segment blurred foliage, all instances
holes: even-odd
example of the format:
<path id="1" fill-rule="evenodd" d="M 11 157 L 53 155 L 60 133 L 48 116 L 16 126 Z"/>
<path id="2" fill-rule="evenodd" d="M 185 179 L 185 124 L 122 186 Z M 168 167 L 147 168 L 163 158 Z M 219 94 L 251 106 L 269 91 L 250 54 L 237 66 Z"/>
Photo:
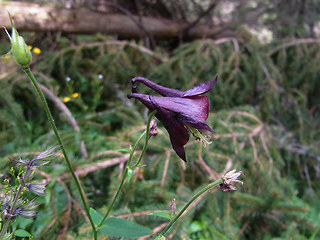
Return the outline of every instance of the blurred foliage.
<path id="1" fill-rule="evenodd" d="M 207 123 L 215 129 L 212 144 L 204 148 L 192 138 L 186 148 L 188 160 L 186 164 L 179 159 L 172 150 L 168 134 L 160 124 L 158 136 L 151 138 L 144 160 L 147 166 L 137 170 L 131 182 L 126 184 L 113 212 L 115 216 L 126 217 L 151 228 L 165 227 L 166 219 L 147 214 L 156 210 L 168 211 L 172 199 L 176 199 L 178 210 L 204 185 L 220 177 L 222 173 L 235 168 L 244 171 L 244 186 L 235 193 L 223 193 L 215 189 L 201 198 L 175 226 L 169 235 L 172 239 L 319 239 L 320 217 L 319 213 L 320 141 L 320 80 L 320 44 L 298 42 L 289 46 L 277 41 L 264 46 L 253 38 L 248 41 L 233 39 L 201 40 L 181 45 L 171 53 L 161 48 L 151 51 L 138 42 L 120 41 L 98 35 L 89 37 L 77 36 L 71 40 L 66 36 L 60 36 L 54 48 L 49 48 L 46 41 L 38 46 L 43 52 L 35 56 L 32 67 L 38 80 L 47 90 L 48 102 L 51 108 L 74 167 L 77 169 L 91 206 L 101 212 L 105 212 L 118 185 L 127 153 L 115 150 L 126 148 L 133 144 L 144 129 L 147 113 L 142 104 L 130 101 L 125 97 L 131 90 L 130 78 L 137 76 L 142 76 L 162 85 L 183 90 L 212 79 L 219 73 L 219 79 L 215 88 L 208 94 L 212 111 Z M 31 155 L 56 144 L 55 139 L 32 85 L 7 55 L 2 60 L 0 80 L 0 169 L 5 174 L 10 168 L 9 156 L 20 156 Z M 80 204 L 80 199 L 61 157 L 52 166 L 41 169 L 40 173 L 51 181 L 45 198 L 39 198 L 41 208 L 35 220 L 26 224 L 26 228 L 38 239 L 57 239 L 63 235 L 68 239 L 90 239 L 91 231 Z M 139 85 L 139 91 L 148 93 L 152 92 Z M 71 117 L 75 119 L 81 131 L 77 131 Z M 82 150 L 85 146 L 89 156 L 85 158 Z M 70 101 L 63 103 L 64 97 L 70 97 Z M 80 94 L 73 98 L 74 93 Z"/>

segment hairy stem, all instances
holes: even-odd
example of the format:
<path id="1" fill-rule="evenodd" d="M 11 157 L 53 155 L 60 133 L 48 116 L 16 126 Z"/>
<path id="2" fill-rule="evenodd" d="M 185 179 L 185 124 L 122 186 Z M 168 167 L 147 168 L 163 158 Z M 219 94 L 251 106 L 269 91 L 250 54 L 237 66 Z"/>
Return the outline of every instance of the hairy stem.
<path id="1" fill-rule="evenodd" d="M 85 200 L 84 194 L 82 190 L 81 185 L 71 165 L 71 163 L 68 157 L 57 128 L 54 122 L 54 120 L 51 113 L 44 95 L 39 85 L 29 67 L 25 69 L 23 69 L 28 76 L 31 80 L 36 89 L 37 92 L 43 105 L 43 107 L 46 113 L 57 140 L 61 148 L 62 154 L 63 154 L 69 170 L 72 175 L 73 178 L 80 195 L 85 211 L 89 219 L 91 226 L 93 230 L 95 240 L 97 239 L 97 232 L 95 226 L 91 217 L 89 213 L 89 209 Z"/>

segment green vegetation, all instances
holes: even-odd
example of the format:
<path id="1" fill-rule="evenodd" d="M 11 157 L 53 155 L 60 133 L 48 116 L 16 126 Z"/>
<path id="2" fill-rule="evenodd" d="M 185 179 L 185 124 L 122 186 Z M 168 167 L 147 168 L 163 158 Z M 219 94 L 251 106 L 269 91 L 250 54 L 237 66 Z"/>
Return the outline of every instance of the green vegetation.
<path id="1" fill-rule="evenodd" d="M 145 128 L 147 117 L 145 107 L 125 98 L 131 91 L 131 77 L 142 76 L 167 87 L 185 90 L 219 75 L 218 83 L 210 95 L 211 113 L 207 122 L 216 132 L 212 139 L 212 144 L 204 148 L 193 139 L 186 145 L 187 163 L 182 162 L 172 150 L 168 134 L 159 123 L 159 135 L 150 139 L 143 161 L 147 166 L 137 169 L 130 182 L 125 184 L 110 215 L 118 217 L 125 216 L 139 224 L 153 229 L 159 227 L 158 232 L 167 225 L 168 219 L 148 214 L 160 210 L 164 212 L 170 211 L 170 202 L 176 198 L 177 210 L 181 209 L 188 200 L 204 186 L 218 179 L 224 173 L 235 168 L 244 172 L 244 187 L 237 186 L 239 191 L 226 193 L 214 189 L 200 198 L 174 226 L 168 236 L 175 239 L 318 239 L 320 235 L 319 179 L 320 173 L 320 94 L 320 47 L 318 43 L 288 42 L 274 42 L 264 46 L 253 38 L 248 42 L 232 39 L 216 42 L 208 40 L 201 40 L 183 44 L 171 53 L 160 47 L 152 51 L 135 42 L 118 41 L 98 35 L 93 37 L 78 36 L 71 41 L 67 36 L 61 36 L 50 49 L 48 39 L 40 44 L 41 53 L 33 56 L 32 69 L 44 92 L 72 164 L 79 177 L 90 206 L 101 213 L 105 213 L 120 182 L 123 165 L 129 156 L 123 149 L 133 145 Z M 0 168 L 2 174 L 8 174 L 13 164 L 8 158 L 15 156 L 34 156 L 57 143 L 39 99 L 29 79 L 6 54 L 1 60 L 0 91 Z M 58 239 L 58 235 L 70 239 L 92 239 L 90 224 L 86 221 L 79 194 L 63 159 L 58 157 L 50 166 L 36 171 L 36 178 L 50 180 L 46 197 L 38 199 L 39 211 L 34 221 L 19 219 L 15 222 L 19 228 L 28 230 L 36 239 Z M 1 43 L 0 49 L 6 49 L 5 43 Z M 141 142 L 138 151 L 144 146 Z M 34 39 L 30 34 L 30 42 Z M 141 88 L 141 92 L 149 90 Z"/>

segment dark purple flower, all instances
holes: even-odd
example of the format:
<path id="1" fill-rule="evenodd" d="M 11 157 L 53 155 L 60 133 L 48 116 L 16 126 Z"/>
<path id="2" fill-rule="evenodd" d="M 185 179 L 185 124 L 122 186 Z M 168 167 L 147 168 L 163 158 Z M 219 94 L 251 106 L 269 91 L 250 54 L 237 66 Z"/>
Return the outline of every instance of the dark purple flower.
<path id="1" fill-rule="evenodd" d="M 214 80 L 201 84 L 185 92 L 164 87 L 156 84 L 145 78 L 137 77 L 132 79 L 132 94 L 128 94 L 128 98 L 135 98 L 142 102 L 150 111 L 158 110 L 155 116 L 163 123 L 169 134 L 172 146 L 175 151 L 182 160 L 186 161 L 184 146 L 189 140 L 188 130 L 194 134 L 196 138 L 201 138 L 200 133 L 205 130 L 207 131 L 214 132 L 212 128 L 205 124 L 209 113 L 209 101 L 207 96 L 199 96 L 211 90 L 216 84 L 218 77 L 216 76 Z M 147 95 L 137 92 L 137 84 L 138 82 L 142 83 L 163 96 L 161 97 Z"/>

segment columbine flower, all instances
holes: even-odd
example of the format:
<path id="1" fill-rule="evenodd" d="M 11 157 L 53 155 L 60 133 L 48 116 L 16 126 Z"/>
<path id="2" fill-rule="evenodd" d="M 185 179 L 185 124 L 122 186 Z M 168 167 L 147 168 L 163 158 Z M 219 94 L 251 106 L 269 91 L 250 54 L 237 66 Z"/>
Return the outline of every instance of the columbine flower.
<path id="1" fill-rule="evenodd" d="M 226 191 L 236 191 L 237 189 L 234 185 L 234 183 L 241 183 L 239 184 L 243 185 L 243 182 L 237 179 L 239 176 L 244 175 L 242 171 L 236 172 L 236 169 L 234 169 L 226 174 L 221 178 L 223 181 L 224 182 L 220 184 L 220 187 L 221 191 L 225 192 Z"/>
<path id="2" fill-rule="evenodd" d="M 151 111 L 157 110 L 156 116 L 163 124 L 169 134 L 171 143 L 173 148 L 177 154 L 182 160 L 186 161 L 184 146 L 189 140 L 188 130 L 199 140 L 201 140 L 205 143 L 209 143 L 202 134 L 205 131 L 214 132 L 212 128 L 205 124 L 209 113 L 209 101 L 207 96 L 199 96 L 211 90 L 215 85 L 217 81 L 217 77 L 213 80 L 199 85 L 185 92 L 164 87 L 156 84 L 145 78 L 138 77 L 132 79 L 132 94 L 128 94 L 128 98 L 135 98 L 139 100 Z M 141 82 L 164 97 L 159 97 L 137 93 L 136 87 L 137 89 L 136 83 Z"/>
<path id="3" fill-rule="evenodd" d="M 26 187 L 32 192 L 38 195 L 46 195 L 45 191 L 46 189 L 46 184 L 25 184 Z"/>
<path id="4" fill-rule="evenodd" d="M 26 44 L 22 36 L 19 35 L 13 23 L 11 16 L 9 15 L 11 23 L 12 29 L 11 37 L 9 34 L 5 28 L 5 30 L 10 40 L 11 44 L 11 50 L 15 60 L 16 60 L 16 62 L 24 68 L 28 68 L 30 64 L 32 59 L 32 55 L 30 50 L 28 46 Z"/>

